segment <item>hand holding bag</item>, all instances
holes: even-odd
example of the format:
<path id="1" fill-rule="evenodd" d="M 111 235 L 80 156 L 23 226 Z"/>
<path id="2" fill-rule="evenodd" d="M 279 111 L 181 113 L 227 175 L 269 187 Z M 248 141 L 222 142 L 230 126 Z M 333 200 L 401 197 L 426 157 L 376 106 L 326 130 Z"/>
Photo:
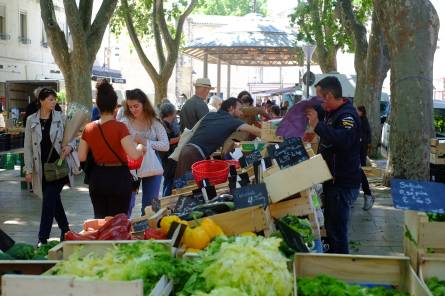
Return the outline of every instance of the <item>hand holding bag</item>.
<path id="1" fill-rule="evenodd" d="M 138 172 L 138 177 L 141 178 L 153 176 L 163 175 L 164 170 L 157 154 L 148 141 L 147 144 L 147 151 L 144 156 L 141 167 L 140 168 L 137 172 Z"/>
<path id="2" fill-rule="evenodd" d="M 65 159 L 60 158 L 60 159 L 54 162 L 50 163 L 49 161 L 51 157 L 54 147 L 53 142 L 50 142 L 52 146 L 48 156 L 47 160 L 43 165 L 43 171 L 45 179 L 47 182 L 51 182 L 62 179 L 68 176 L 69 172 L 69 168 L 67 163 Z M 58 131 L 57 130 L 56 135 L 54 141 L 57 139 L 57 135 Z"/>

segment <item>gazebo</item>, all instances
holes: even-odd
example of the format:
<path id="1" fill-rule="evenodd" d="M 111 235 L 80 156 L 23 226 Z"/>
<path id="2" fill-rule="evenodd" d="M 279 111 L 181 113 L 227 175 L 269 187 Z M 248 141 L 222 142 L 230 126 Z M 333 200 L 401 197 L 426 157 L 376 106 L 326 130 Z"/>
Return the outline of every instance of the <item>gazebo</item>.
<path id="1" fill-rule="evenodd" d="M 203 76 L 208 78 L 208 63 L 217 64 L 217 94 L 221 93 L 221 64 L 227 64 L 227 93 L 230 93 L 230 78 L 231 74 L 230 65 L 249 66 L 293 66 L 302 65 L 302 61 L 304 56 L 301 48 L 301 44 L 297 44 L 295 32 L 291 32 L 278 22 L 268 19 L 256 14 L 249 14 L 241 18 L 239 22 L 227 25 L 220 30 L 207 36 L 191 40 L 185 47 L 183 51 L 186 54 L 197 59 L 203 60 L 204 64 L 204 71 Z"/>

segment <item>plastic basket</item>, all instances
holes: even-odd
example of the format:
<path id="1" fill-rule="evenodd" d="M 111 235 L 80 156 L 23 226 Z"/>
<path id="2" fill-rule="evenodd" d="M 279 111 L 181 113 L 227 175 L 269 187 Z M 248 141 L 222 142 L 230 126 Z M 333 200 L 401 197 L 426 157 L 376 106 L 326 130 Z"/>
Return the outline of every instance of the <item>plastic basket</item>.
<path id="1" fill-rule="evenodd" d="M 129 169 L 131 170 L 135 170 L 140 168 L 143 160 L 143 157 L 140 158 L 136 160 L 130 159 L 127 155 L 127 160 Z"/>
<path id="2" fill-rule="evenodd" d="M 208 179 L 211 185 L 215 185 L 223 183 L 227 181 L 229 170 L 229 166 L 227 162 L 222 160 L 205 160 L 196 162 L 192 166 L 192 173 L 196 183 L 199 186 L 200 181 L 204 179 Z"/>

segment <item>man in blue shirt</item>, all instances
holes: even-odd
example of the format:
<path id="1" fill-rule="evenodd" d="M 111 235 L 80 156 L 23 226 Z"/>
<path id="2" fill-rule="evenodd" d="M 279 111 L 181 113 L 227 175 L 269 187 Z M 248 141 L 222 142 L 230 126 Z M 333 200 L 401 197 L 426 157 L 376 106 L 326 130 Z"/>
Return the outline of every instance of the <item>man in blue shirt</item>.
<path id="1" fill-rule="evenodd" d="M 358 196 L 361 182 L 360 153 L 360 119 L 351 101 L 342 97 L 342 88 L 338 78 L 329 76 L 318 82 L 316 86 L 317 95 L 323 99 L 322 107 L 326 113 L 323 121 L 319 121 L 317 111 L 312 108 L 307 109 L 306 113 L 310 125 L 316 134 L 320 136 L 319 153 L 321 153 L 331 172 L 333 179 L 323 183 L 325 223 L 331 253 L 349 253 L 348 238 L 348 225 L 351 206 Z"/>

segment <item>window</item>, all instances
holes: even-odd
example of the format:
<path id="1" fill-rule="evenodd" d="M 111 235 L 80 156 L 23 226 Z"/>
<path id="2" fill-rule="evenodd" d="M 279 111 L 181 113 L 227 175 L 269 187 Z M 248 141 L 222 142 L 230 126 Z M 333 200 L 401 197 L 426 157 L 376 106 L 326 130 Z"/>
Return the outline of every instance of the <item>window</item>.
<path id="1" fill-rule="evenodd" d="M 28 35 L 27 28 L 28 24 L 27 23 L 27 16 L 26 12 L 20 12 L 19 15 L 19 41 L 24 44 L 28 44 L 31 43 L 30 39 L 28 39 Z"/>
<path id="2" fill-rule="evenodd" d="M 7 40 L 11 37 L 10 36 L 6 31 L 6 8 L 4 5 L 0 5 L 0 40 Z"/>

